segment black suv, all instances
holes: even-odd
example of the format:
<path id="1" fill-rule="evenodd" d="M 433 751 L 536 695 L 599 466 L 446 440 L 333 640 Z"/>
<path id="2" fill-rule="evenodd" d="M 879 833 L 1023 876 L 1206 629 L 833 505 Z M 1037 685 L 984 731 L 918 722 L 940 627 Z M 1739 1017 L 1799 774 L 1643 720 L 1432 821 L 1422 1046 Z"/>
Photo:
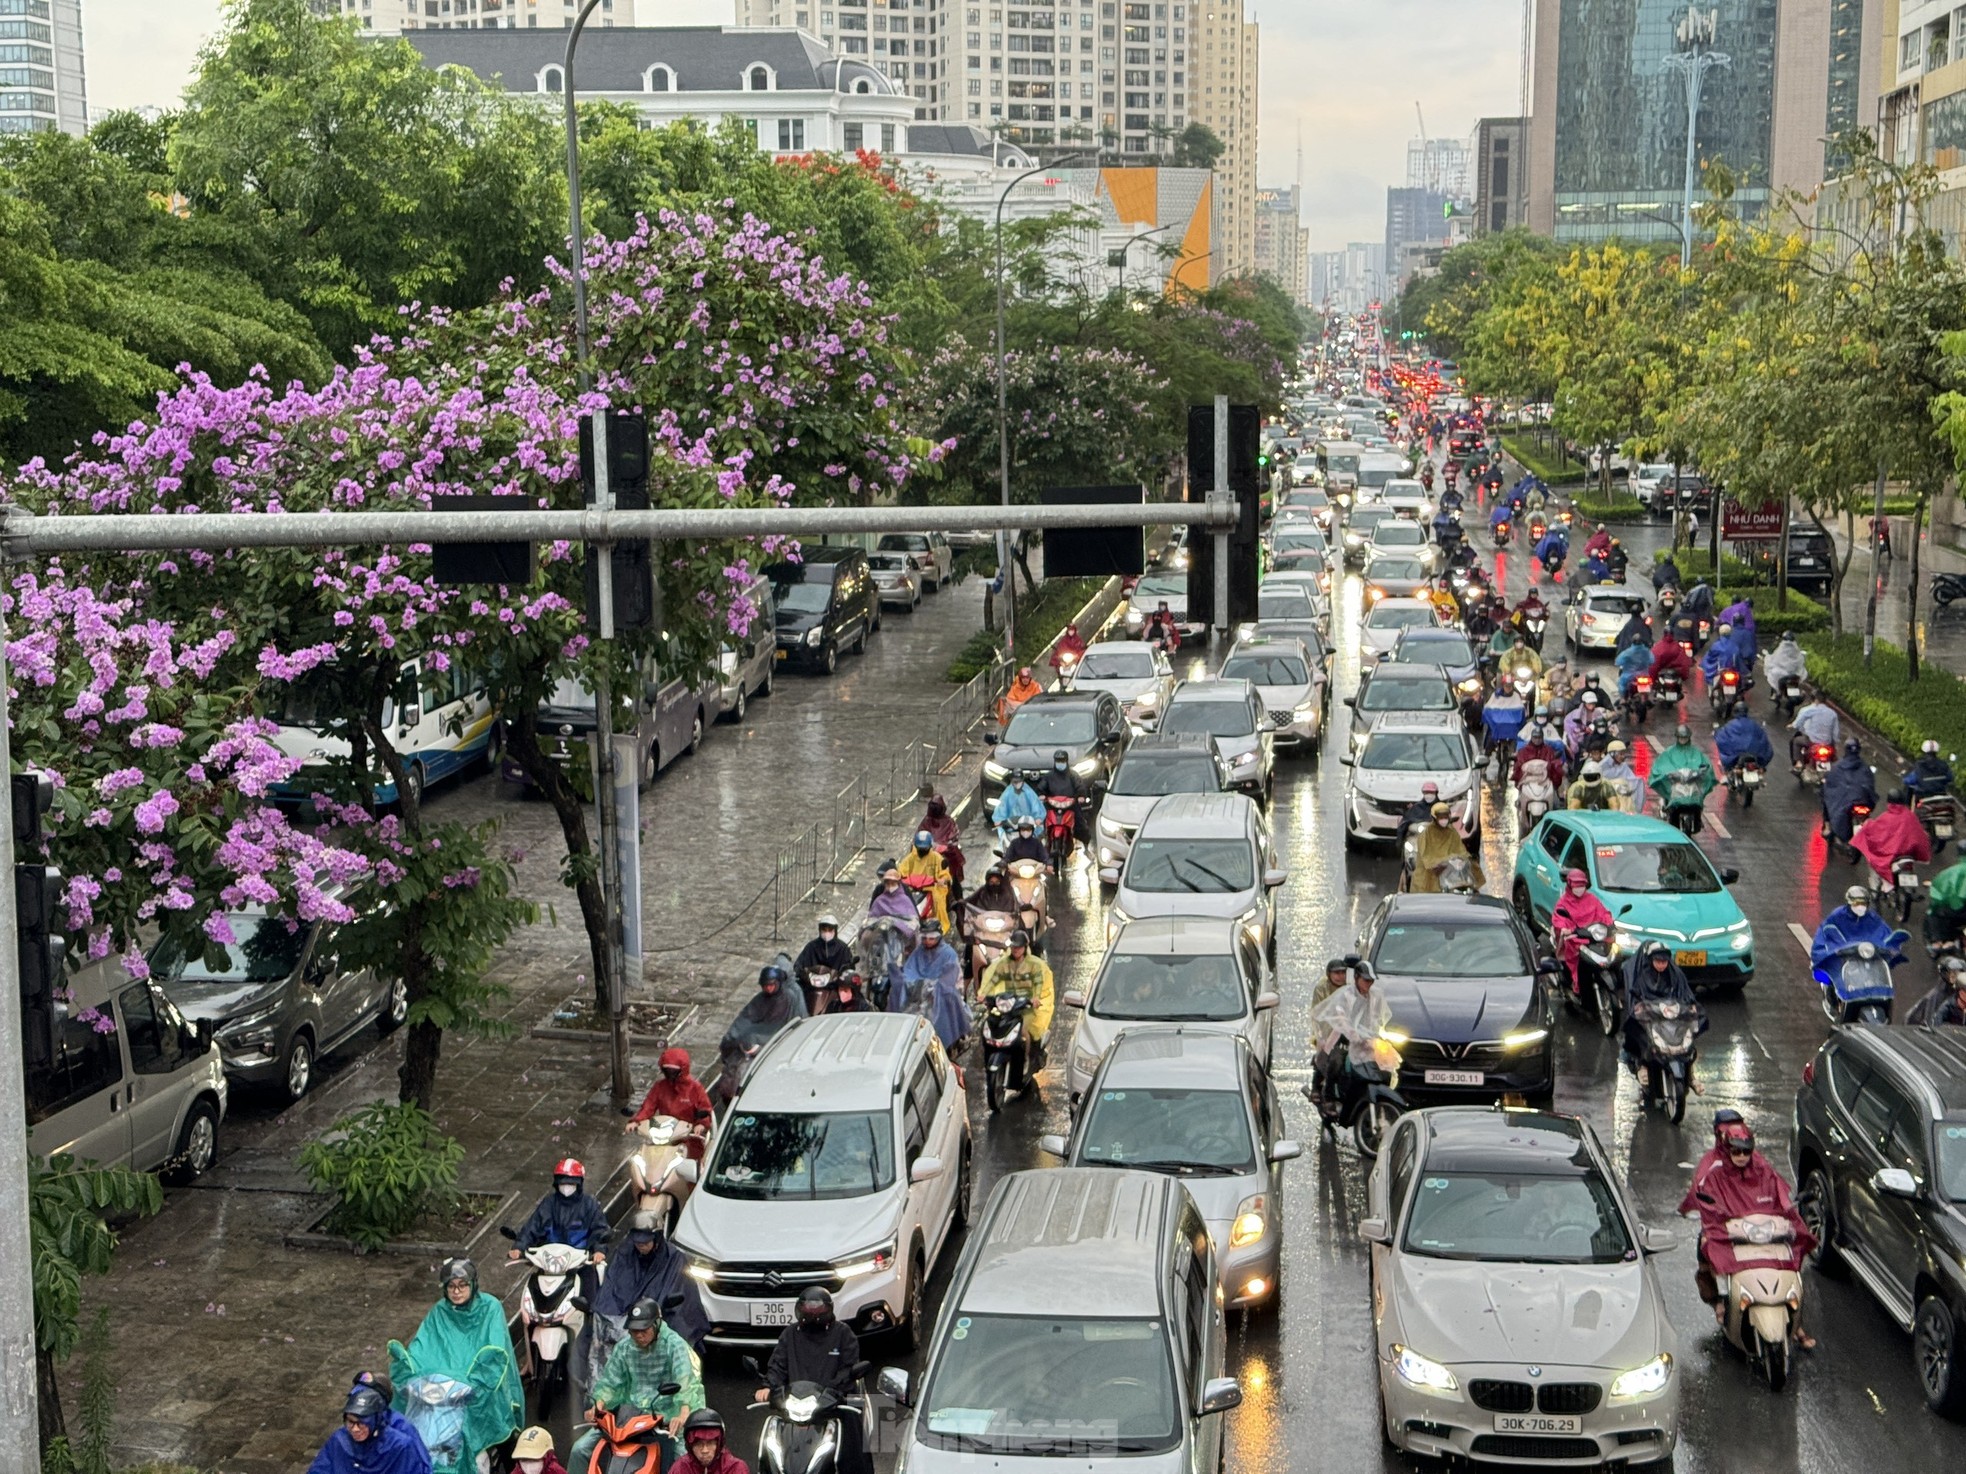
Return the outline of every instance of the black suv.
<path id="1" fill-rule="evenodd" d="M 1853 1274 L 1913 1338 L 1913 1367 L 1930 1408 L 1952 1418 L 1966 1417 L 1966 1193 L 1966 1029 L 1863 1026 L 1837 1029 L 1806 1068 L 1796 1099 L 1793 1156 L 1799 1208 L 1821 1241 L 1816 1267 L 1826 1275 Z"/>
<path id="2" fill-rule="evenodd" d="M 865 652 L 867 637 L 880 627 L 879 596 L 865 552 L 854 546 L 806 546 L 799 562 L 776 562 L 763 570 L 771 582 L 774 599 L 778 661 L 796 661 L 808 668 L 832 674 L 842 648 Z"/>
<path id="3" fill-rule="evenodd" d="M 1119 701 L 1109 692 L 1063 692 L 1054 690 L 1031 697 L 1014 711 L 1001 733 L 985 737 L 992 749 L 981 770 L 984 804 L 993 806 L 1014 769 L 1041 776 L 1052 768 L 1055 751 L 1064 750 L 1083 790 L 1093 790 L 1095 805 L 1127 747 L 1131 734 Z"/>
<path id="4" fill-rule="evenodd" d="M 1788 585 L 1799 592 L 1818 597 L 1827 595 L 1832 585 L 1835 566 L 1835 553 L 1830 537 L 1819 527 L 1802 528 L 1794 527 L 1788 533 Z"/>

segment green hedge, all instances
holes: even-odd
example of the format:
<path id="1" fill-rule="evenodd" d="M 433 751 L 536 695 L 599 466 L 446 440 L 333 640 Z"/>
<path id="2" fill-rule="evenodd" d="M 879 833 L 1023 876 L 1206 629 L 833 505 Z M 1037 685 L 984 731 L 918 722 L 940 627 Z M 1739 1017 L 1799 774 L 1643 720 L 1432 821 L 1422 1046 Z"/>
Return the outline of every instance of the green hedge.
<path id="1" fill-rule="evenodd" d="M 1966 683 L 1927 660 L 1921 660 L 1919 681 L 1911 683 L 1905 650 L 1879 639 L 1870 668 L 1864 667 L 1861 636 L 1814 634 L 1802 637 L 1812 681 L 1833 702 L 1906 755 L 1919 753 L 1925 739 L 1936 740 L 1949 750 L 1959 745 L 1961 732 L 1966 732 Z"/>
<path id="2" fill-rule="evenodd" d="M 1017 608 L 1017 664 L 1031 662 L 1099 591 L 1106 581 L 1101 578 L 1047 580 L 1039 585 L 1036 595 L 1020 591 Z M 1001 632 L 982 628 L 972 636 L 946 670 L 945 677 L 951 683 L 962 684 L 990 666 L 1001 648 Z"/>
<path id="3" fill-rule="evenodd" d="M 1559 450 L 1550 451 L 1524 435 L 1505 435 L 1501 441 L 1504 452 L 1552 486 L 1567 483 L 1581 483 L 1586 479 L 1587 467 Z"/>
<path id="4" fill-rule="evenodd" d="M 1670 555 L 1679 568 L 1685 584 L 1689 586 L 1700 579 L 1713 580 L 1713 563 L 1709 551 L 1685 549 L 1674 555 L 1667 549 L 1659 549 L 1653 554 L 1655 564 L 1664 562 Z M 1759 585 L 1766 581 L 1761 570 L 1754 565 L 1730 554 L 1723 553 L 1721 566 L 1726 586 L 1736 588 L 1748 585 Z"/>
<path id="5" fill-rule="evenodd" d="M 1580 523 L 1634 524 L 1648 522 L 1652 520 L 1645 508 L 1632 497 L 1620 495 L 1608 502 L 1579 495 L 1570 501 Z"/>
<path id="6" fill-rule="evenodd" d="M 1788 593 L 1786 610 L 1777 608 L 1780 590 L 1768 587 L 1756 587 L 1744 592 L 1754 610 L 1759 643 L 1764 648 L 1786 631 L 1801 634 L 1825 630 L 1830 626 L 1829 612 L 1826 606 L 1792 589 Z M 1734 595 L 1730 590 L 1725 602 L 1732 602 Z"/>

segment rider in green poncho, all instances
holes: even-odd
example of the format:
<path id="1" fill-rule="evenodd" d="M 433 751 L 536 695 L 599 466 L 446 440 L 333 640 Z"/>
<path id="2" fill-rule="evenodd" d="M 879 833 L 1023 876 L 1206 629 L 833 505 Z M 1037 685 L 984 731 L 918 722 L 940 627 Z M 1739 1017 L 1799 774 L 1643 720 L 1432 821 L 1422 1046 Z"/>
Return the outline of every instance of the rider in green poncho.
<path id="1" fill-rule="evenodd" d="M 1705 752 L 1693 742 L 1689 728 L 1682 722 L 1676 729 L 1675 744 L 1661 751 L 1652 763 L 1648 786 L 1659 796 L 1662 807 L 1669 811 L 1672 806 L 1672 777 L 1676 774 L 1691 777 L 1699 797 L 1691 802 L 1703 804 L 1705 797 L 1718 784 L 1713 767 Z"/>
<path id="2" fill-rule="evenodd" d="M 1926 933 L 1928 940 L 1949 940 L 1960 936 L 1966 929 L 1966 859 L 1962 859 L 1933 877 L 1928 888 L 1927 901 Z"/>
<path id="3" fill-rule="evenodd" d="M 479 1292 L 476 1266 L 467 1258 L 447 1260 L 441 1271 L 442 1297 L 430 1310 L 407 1348 L 393 1339 L 388 1346 L 397 1410 L 406 1409 L 409 1380 L 420 1375 L 440 1375 L 470 1384 L 476 1391 L 466 1407 L 460 1455 L 455 1463 L 432 1463 L 435 1474 L 450 1470 L 487 1474 L 490 1451 L 519 1429 L 524 1410 L 520 1375 L 502 1307 L 495 1297 Z"/>

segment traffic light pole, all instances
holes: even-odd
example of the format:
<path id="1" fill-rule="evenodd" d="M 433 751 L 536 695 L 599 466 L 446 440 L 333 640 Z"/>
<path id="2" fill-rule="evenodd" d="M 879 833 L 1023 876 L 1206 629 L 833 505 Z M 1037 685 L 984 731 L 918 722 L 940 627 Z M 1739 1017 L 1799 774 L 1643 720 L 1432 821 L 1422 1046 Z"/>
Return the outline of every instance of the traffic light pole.
<path id="1" fill-rule="evenodd" d="M 6 1467 L 36 1474 L 40 1468 L 37 1377 L 31 1264 L 23 1022 L 17 910 L 13 877 L 16 858 L 11 818 L 0 826 L 0 1448 L 7 1448 Z M 0 616 L 0 775 L 12 773 L 4 616 Z"/>
<path id="2" fill-rule="evenodd" d="M 1213 476 L 1208 499 L 1209 503 L 1233 509 L 1236 501 L 1230 487 L 1230 401 L 1226 395 L 1217 395 L 1214 400 Z M 1220 527 L 1214 534 L 1214 636 L 1226 644 L 1230 627 L 1230 533 L 1228 527 Z"/>

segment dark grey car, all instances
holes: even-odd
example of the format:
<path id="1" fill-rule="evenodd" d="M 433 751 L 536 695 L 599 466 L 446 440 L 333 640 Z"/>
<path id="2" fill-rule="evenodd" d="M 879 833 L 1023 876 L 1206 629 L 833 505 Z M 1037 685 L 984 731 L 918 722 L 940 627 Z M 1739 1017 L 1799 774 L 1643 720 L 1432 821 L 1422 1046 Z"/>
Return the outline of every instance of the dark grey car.
<path id="1" fill-rule="evenodd" d="M 1000 734 L 991 734 L 991 752 L 982 767 L 982 791 L 986 806 L 993 805 L 1014 770 L 1037 775 L 1051 770 L 1056 751 L 1063 750 L 1083 792 L 1105 788 L 1132 735 L 1119 700 L 1109 692 L 1051 692 L 1035 696 L 1017 708 Z"/>
<path id="2" fill-rule="evenodd" d="M 210 945 L 202 956 L 187 957 L 168 939 L 157 944 L 148 956 L 153 976 L 186 1019 L 207 1024 L 219 1045 L 226 1074 L 243 1083 L 274 1086 L 289 1099 L 300 1099 L 312 1082 L 316 1062 L 374 1021 L 384 1033 L 402 1024 L 409 1006 L 403 984 L 383 981 L 367 970 L 343 971 L 336 962 L 333 928 L 326 923 L 291 925 L 256 908 L 225 915 L 236 942 Z"/>

